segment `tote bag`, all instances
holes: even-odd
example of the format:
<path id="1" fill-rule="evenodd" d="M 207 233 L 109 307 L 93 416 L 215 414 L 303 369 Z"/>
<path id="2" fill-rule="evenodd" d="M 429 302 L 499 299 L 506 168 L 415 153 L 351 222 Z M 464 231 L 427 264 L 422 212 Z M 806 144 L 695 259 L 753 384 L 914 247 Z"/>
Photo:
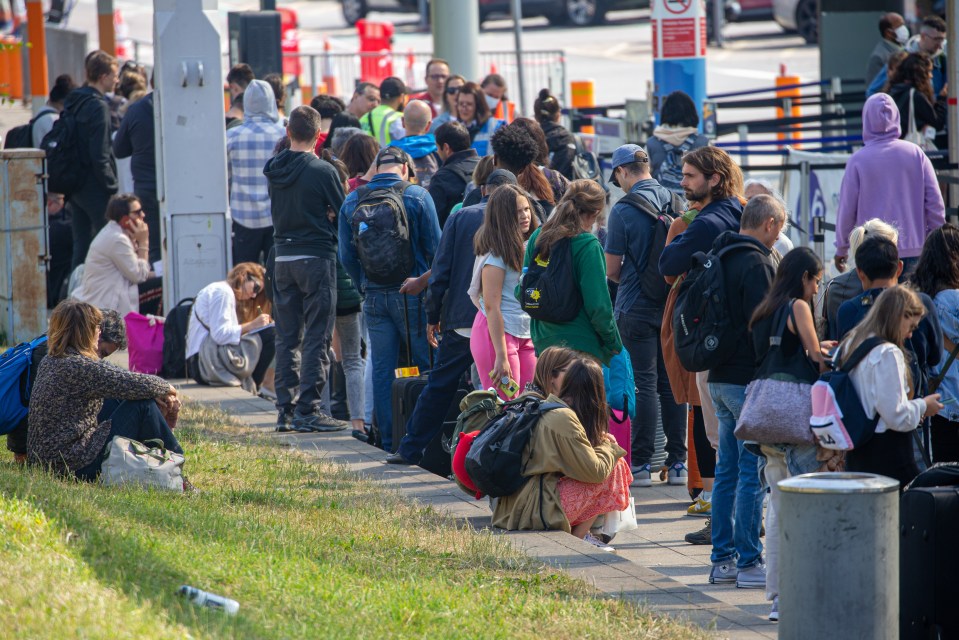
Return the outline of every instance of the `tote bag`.
<path id="1" fill-rule="evenodd" d="M 142 315 L 136 312 L 130 312 L 124 318 L 127 331 L 129 358 L 129 367 L 130 371 L 155 375 L 159 373 L 163 368 L 164 326 L 162 317 Z"/>

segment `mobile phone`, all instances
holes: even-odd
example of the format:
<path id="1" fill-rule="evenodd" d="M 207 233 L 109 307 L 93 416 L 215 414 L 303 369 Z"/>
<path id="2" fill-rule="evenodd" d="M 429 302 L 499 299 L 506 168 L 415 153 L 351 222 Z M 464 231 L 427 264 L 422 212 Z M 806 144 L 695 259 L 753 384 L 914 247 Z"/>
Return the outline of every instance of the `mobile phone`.
<path id="1" fill-rule="evenodd" d="M 122 228 L 132 232 L 136 229 L 134 229 L 134 223 L 132 217 L 129 215 L 124 215 L 119 221 L 119 223 Z"/>
<path id="2" fill-rule="evenodd" d="M 517 394 L 519 390 L 519 386 L 518 382 L 510 377 L 505 376 L 500 379 L 499 389 L 508 397 L 511 398 Z"/>

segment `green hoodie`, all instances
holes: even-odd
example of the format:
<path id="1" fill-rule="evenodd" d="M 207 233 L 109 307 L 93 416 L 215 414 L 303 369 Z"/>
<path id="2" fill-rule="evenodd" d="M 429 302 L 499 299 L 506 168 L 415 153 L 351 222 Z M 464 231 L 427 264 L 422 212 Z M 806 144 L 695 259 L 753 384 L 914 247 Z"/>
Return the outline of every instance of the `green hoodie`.
<path id="1" fill-rule="evenodd" d="M 558 324 L 535 320 L 531 320 L 531 335 L 537 355 L 550 346 L 561 346 L 589 353 L 608 365 L 613 355 L 619 353 L 623 346 L 613 315 L 613 310 L 606 279 L 604 251 L 599 241 L 592 233 L 583 232 L 570 240 L 574 275 L 584 303 L 576 318 L 568 323 Z M 535 243 L 541 229 L 537 229 L 530 237 L 524 259 L 524 268 L 529 266 L 535 252 Z M 514 293 L 520 298 L 520 284 Z"/>

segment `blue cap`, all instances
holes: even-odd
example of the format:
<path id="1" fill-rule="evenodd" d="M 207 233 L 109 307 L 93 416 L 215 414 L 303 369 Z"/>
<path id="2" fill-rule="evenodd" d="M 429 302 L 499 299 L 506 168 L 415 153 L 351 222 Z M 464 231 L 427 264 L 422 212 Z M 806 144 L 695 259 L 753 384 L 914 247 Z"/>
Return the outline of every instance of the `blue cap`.
<path id="1" fill-rule="evenodd" d="M 614 171 L 617 167 L 634 162 L 649 162 L 649 157 L 647 153 L 641 146 L 634 144 L 626 144 L 619 147 L 613 152 L 612 159 L 612 168 Z"/>

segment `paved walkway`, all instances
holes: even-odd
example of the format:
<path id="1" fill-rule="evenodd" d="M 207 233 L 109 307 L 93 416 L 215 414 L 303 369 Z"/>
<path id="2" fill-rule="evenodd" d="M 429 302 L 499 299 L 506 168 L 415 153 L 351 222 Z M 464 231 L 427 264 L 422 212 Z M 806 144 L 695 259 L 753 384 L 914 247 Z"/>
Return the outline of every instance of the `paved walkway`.
<path id="1" fill-rule="evenodd" d="M 616 554 L 601 552 L 563 532 L 516 532 L 503 534 L 525 553 L 591 583 L 603 594 L 644 603 L 657 612 L 684 618 L 717 632 L 716 636 L 741 640 L 777 637 L 777 626 L 766 619 L 769 609 L 762 590 L 743 590 L 730 586 L 708 585 L 709 546 L 692 546 L 684 542 L 683 535 L 704 525 L 704 519 L 684 516 L 688 498 L 685 487 L 657 483 L 650 489 L 634 489 L 639 529 L 616 536 Z M 245 424 L 268 431 L 280 444 L 346 465 L 358 473 L 401 492 L 406 498 L 430 505 L 478 528 L 489 527 L 491 514 L 486 501 L 473 500 L 452 483 L 419 468 L 383 464 L 385 452 L 354 440 L 347 432 L 331 434 L 278 434 L 273 431 L 276 415 L 273 404 L 235 388 L 206 387 L 184 382 L 178 385 L 185 397 L 202 404 L 219 406 Z"/>

